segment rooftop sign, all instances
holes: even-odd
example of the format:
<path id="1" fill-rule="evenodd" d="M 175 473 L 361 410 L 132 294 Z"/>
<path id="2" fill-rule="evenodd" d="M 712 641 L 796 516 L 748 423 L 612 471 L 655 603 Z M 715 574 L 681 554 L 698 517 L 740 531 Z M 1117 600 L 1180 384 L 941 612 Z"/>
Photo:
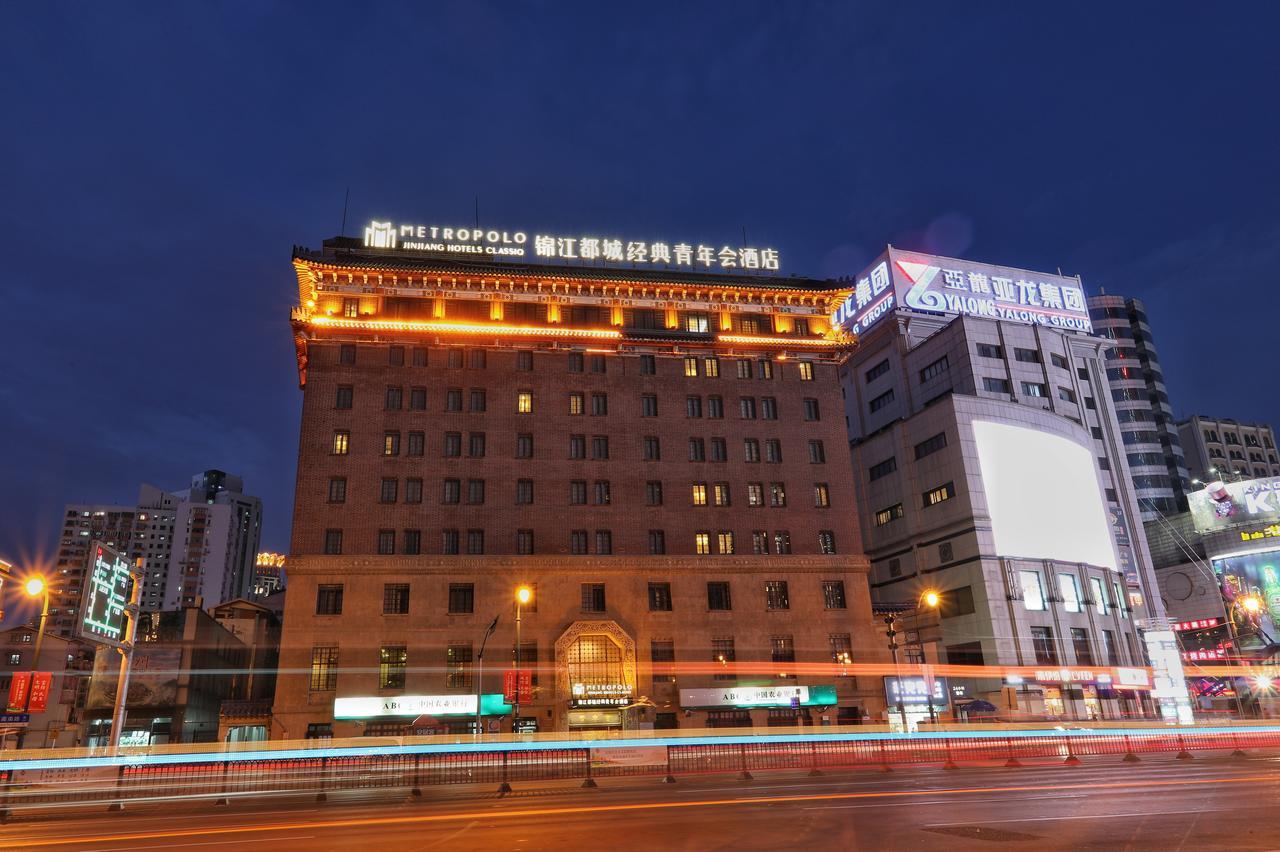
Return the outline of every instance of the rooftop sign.
<path id="1" fill-rule="evenodd" d="M 1280 520 L 1280 477 L 1273 477 L 1228 483 L 1217 481 L 1209 483 L 1201 490 L 1188 495 L 1189 507 L 1196 530 L 1202 533 L 1246 524 L 1273 523 Z"/>
<path id="2" fill-rule="evenodd" d="M 854 288 L 831 315 L 832 326 L 841 326 L 854 335 L 864 332 L 893 310 L 900 307 L 936 313 L 966 315 L 1089 332 L 1092 328 L 1080 279 L 899 250 L 891 247 L 855 280 Z"/>
<path id="3" fill-rule="evenodd" d="M 779 252 L 774 248 L 720 246 L 684 242 L 638 241 L 595 235 L 550 235 L 508 230 L 371 221 L 364 231 L 364 247 L 430 253 L 479 255 L 498 260 L 509 259 L 583 262 L 589 264 L 641 267 L 683 268 L 696 271 L 717 272 L 745 270 L 777 272 L 780 268 Z"/>

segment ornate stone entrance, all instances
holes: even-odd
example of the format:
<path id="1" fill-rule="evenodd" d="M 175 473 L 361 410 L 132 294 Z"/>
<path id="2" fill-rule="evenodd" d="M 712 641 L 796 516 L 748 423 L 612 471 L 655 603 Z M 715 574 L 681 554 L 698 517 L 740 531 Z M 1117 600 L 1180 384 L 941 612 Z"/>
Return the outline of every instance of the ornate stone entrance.
<path id="1" fill-rule="evenodd" d="M 613 620 L 574 621 L 555 643 L 557 713 L 562 723 L 559 727 L 621 727 L 628 714 L 627 708 L 636 694 L 636 650 L 634 640 Z"/>

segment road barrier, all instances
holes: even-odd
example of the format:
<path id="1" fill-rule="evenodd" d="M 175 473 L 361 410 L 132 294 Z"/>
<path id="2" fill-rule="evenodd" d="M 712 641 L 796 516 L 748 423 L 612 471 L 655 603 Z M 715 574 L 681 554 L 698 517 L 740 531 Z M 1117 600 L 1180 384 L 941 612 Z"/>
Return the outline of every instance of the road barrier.
<path id="1" fill-rule="evenodd" d="M 1012 769 L 1026 760 L 1060 759 L 1067 765 L 1078 764 L 1081 756 L 1112 756 L 1132 762 L 1142 754 L 1173 753 L 1186 760 L 1195 752 L 1280 748 L 1280 726 L 1246 724 L 1208 727 L 1009 728 L 998 726 L 958 729 L 946 726 L 910 734 L 843 728 L 708 732 L 632 732 L 621 738 L 568 739 L 564 734 L 472 740 L 437 737 L 258 743 L 253 748 L 185 745 L 95 754 L 68 751 L 12 751 L 0 758 L 0 822 L 19 810 L 103 804 L 118 810 L 130 802 L 200 798 L 224 805 L 235 799 L 312 792 L 321 801 L 335 791 L 380 788 L 420 795 L 424 788 L 454 784 L 494 784 L 504 791 L 522 783 L 581 780 L 586 788 L 610 777 L 657 776 L 666 781 L 703 773 L 733 773 L 748 781 L 758 772 L 801 769 L 820 775 L 824 770 L 933 764 L 949 769 L 965 763 L 1000 762 Z"/>

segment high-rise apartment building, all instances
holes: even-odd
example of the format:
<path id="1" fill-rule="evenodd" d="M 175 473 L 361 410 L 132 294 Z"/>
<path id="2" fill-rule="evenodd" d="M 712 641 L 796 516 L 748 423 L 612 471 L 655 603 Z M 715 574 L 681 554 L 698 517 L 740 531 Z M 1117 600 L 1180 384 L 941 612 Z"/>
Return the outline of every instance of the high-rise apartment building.
<path id="1" fill-rule="evenodd" d="M 1144 305 L 1140 300 L 1116 295 L 1104 294 L 1087 298 L 1094 334 L 1113 341 L 1104 351 L 1106 373 L 1141 514 L 1145 520 L 1186 511 L 1190 477 Z"/>
<path id="2" fill-rule="evenodd" d="M 521 730 L 847 722 L 884 713 L 884 688 L 879 678 L 857 678 L 833 665 L 888 657 L 874 636 L 836 369 L 850 347 L 827 326 L 830 285 L 806 279 L 654 269 L 493 262 L 361 246 L 352 240 L 332 240 L 323 251 L 295 250 L 299 303 L 292 316 L 304 403 L 275 726 L 289 737 L 470 729 L 479 708 L 488 725 L 511 729 L 514 708 L 502 705 L 502 671 L 518 667 L 533 677 L 514 726 Z M 532 591 L 528 604 L 516 608 L 518 587 Z M 725 247 L 720 258 L 750 256 Z"/>
<path id="3" fill-rule="evenodd" d="M 1277 455 L 1274 431 L 1270 425 L 1245 423 L 1230 419 L 1219 419 L 1197 414 L 1177 425 L 1177 429 L 1187 453 L 1187 465 L 1191 475 L 1202 482 L 1273 477 L 1280 476 L 1280 459 Z"/>

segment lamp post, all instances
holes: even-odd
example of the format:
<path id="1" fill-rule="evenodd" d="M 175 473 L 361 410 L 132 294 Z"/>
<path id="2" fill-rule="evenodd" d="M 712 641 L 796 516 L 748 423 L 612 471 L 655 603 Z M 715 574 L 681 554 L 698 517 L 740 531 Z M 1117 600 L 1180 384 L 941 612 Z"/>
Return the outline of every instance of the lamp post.
<path id="1" fill-rule="evenodd" d="M 488 638 L 493 634 L 496 629 L 500 616 L 495 616 L 483 636 L 477 659 L 477 677 L 476 681 L 477 699 L 476 722 L 476 736 L 482 735 L 483 721 L 483 712 L 482 708 L 483 694 L 483 657 Z"/>
<path id="2" fill-rule="evenodd" d="M 23 711 L 29 714 L 31 706 L 35 676 L 39 670 L 42 645 L 48 617 L 50 601 L 50 591 L 47 582 L 41 576 L 34 576 L 27 579 L 23 585 L 24 592 L 30 597 L 41 597 L 41 613 L 35 638 L 28 685 L 24 702 Z M 19 731 L 16 747 L 21 748 L 25 737 L 25 731 Z"/>
<path id="3" fill-rule="evenodd" d="M 883 618 L 887 628 L 886 632 L 897 686 L 897 709 L 901 719 L 904 733 L 908 727 L 904 704 L 902 700 L 903 687 L 897 652 L 899 646 L 896 640 L 896 625 L 900 613 L 890 612 Z M 922 604 L 934 610 L 940 605 L 940 594 L 934 590 L 927 590 L 918 597 L 915 605 L 910 611 L 912 615 L 916 614 Z M 926 696 L 931 722 L 935 720 L 932 703 L 931 684 L 928 678 L 922 678 L 925 682 Z"/>
<path id="4" fill-rule="evenodd" d="M 516 591 L 515 597 L 516 607 L 514 661 L 515 681 L 513 699 L 513 733 L 516 733 L 519 725 L 520 691 L 520 660 L 521 638 L 522 606 L 532 600 L 532 590 L 526 586 L 521 586 Z"/>

